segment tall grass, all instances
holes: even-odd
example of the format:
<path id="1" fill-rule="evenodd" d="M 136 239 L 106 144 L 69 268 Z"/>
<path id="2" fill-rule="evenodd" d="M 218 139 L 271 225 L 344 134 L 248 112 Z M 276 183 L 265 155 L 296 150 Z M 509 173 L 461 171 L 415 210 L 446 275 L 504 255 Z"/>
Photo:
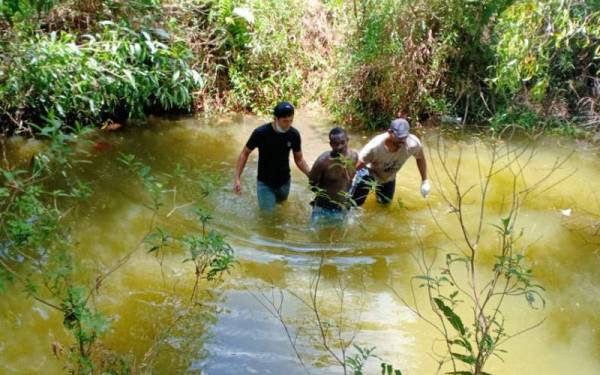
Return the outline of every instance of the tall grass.
<path id="1" fill-rule="evenodd" d="M 330 61 L 327 53 L 331 50 L 332 26 L 334 21 L 325 17 L 327 9 L 320 1 L 307 2 L 299 0 L 207 0 L 195 11 L 202 16 L 192 22 L 195 26 L 193 46 L 203 45 L 198 49 L 210 79 L 203 93 L 204 102 L 202 108 L 209 110 L 220 107 L 232 110 L 258 113 L 270 110 L 275 102 L 285 99 L 297 104 L 310 100 L 326 89 L 327 85 L 322 79 Z"/>
<path id="2" fill-rule="evenodd" d="M 597 75 L 600 52 L 600 9 L 596 2 L 546 0 L 537 2 L 528 0 L 488 0 L 476 2 L 464 0 L 443 1 L 431 0 L 406 1 L 398 0 L 358 0 L 344 3 L 354 10 L 349 20 L 346 41 L 339 50 L 338 69 L 330 105 L 342 120 L 364 127 L 384 126 L 390 118 L 400 114 L 421 120 L 431 117 L 438 118 L 449 115 L 463 124 L 471 123 L 491 125 L 497 128 L 509 125 L 528 128 L 552 125 L 567 127 L 576 121 L 590 129 L 600 123 L 595 109 L 600 92 Z"/>
<path id="3" fill-rule="evenodd" d="M 600 127 L 598 64 L 600 57 L 600 7 L 597 2 L 578 0 L 486 0 L 482 1 L 400 0 L 173 0 L 99 1 L 61 0 L 13 0 L 0 3 L 0 29 L 3 33 L 0 68 L 0 121 L 4 130 L 29 131 L 50 115 L 69 123 L 96 123 L 115 118 L 139 117 L 148 112 L 178 110 L 265 112 L 283 98 L 300 105 L 310 101 L 324 102 L 344 124 L 373 128 L 382 126 L 399 114 L 417 120 L 450 118 L 461 124 L 482 124 L 497 130 L 509 125 L 530 128 L 553 126 L 572 128 L 573 123 L 590 131 Z"/>

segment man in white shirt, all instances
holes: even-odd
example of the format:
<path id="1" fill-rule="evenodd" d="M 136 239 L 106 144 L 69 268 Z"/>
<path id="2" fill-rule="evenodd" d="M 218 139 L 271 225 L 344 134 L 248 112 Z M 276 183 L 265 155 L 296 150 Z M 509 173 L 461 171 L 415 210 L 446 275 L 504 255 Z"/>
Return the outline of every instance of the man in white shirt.
<path id="1" fill-rule="evenodd" d="M 387 204 L 392 202 L 395 189 L 395 180 L 396 174 L 407 160 L 413 155 L 416 160 L 418 169 L 421 176 L 421 195 L 426 198 L 430 191 L 430 185 L 427 179 L 427 166 L 421 142 L 416 136 L 410 133 L 409 123 L 404 118 L 399 118 L 392 121 L 387 132 L 374 137 L 359 153 L 359 159 L 356 167 L 357 171 L 357 177 L 354 182 L 351 191 L 354 202 L 359 206 L 363 204 L 371 190 L 375 190 L 378 203 Z"/>

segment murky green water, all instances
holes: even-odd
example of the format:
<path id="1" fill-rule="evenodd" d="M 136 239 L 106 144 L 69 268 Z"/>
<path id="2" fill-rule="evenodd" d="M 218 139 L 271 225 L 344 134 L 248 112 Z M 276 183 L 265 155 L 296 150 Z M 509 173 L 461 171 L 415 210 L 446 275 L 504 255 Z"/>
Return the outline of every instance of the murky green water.
<path id="1" fill-rule="evenodd" d="M 428 256 L 437 248 L 438 258 L 463 246 L 457 219 L 442 197 L 453 192 L 440 164 L 440 155 L 453 165 L 461 158 L 460 185 L 476 192 L 490 158 L 483 144 L 466 135 L 445 136 L 446 153 L 438 153 L 438 133 L 423 134 L 434 190 L 427 201 L 420 198 L 417 166 L 411 159 L 398 175 L 397 200 L 389 209 L 378 207 L 371 197 L 344 230 L 313 231 L 308 226 L 311 196 L 303 175 L 293 167 L 290 199 L 269 219 L 258 214 L 255 195 L 257 153 L 252 154 L 243 176 L 244 193 L 239 197 L 230 192 L 235 160 L 251 130 L 265 119 L 234 116 L 209 121 L 195 118 L 153 119 L 147 128 L 90 136 L 109 145 L 99 150 L 85 143 L 79 146 L 90 162 L 79 165 L 80 174 L 92 183 L 94 195 L 75 209 L 69 219 L 81 264 L 106 269 L 140 244 L 153 216 L 145 206 L 148 200 L 138 181 L 115 160 L 120 152 L 131 153 L 150 165 L 156 173 L 171 173 L 177 164 L 201 174 L 220 176 L 222 181 L 208 199 L 216 229 L 226 234 L 240 262 L 217 290 L 202 291 L 202 305 L 194 307 L 188 302 L 194 283 L 193 267 L 177 252 L 156 258 L 139 248 L 124 266 L 106 281 L 95 304 L 114 319 L 111 331 L 103 340 L 105 345 L 152 367 L 154 373 L 257 374 L 304 374 L 282 325 L 267 309 L 281 305 L 281 314 L 310 373 L 321 374 L 342 373 L 331 356 L 321 348 L 314 316 L 298 297 L 307 300 L 322 259 L 318 309 L 331 328 L 330 334 L 366 347 L 376 347 L 375 354 L 412 375 L 435 374 L 436 364 L 430 354 L 442 350 L 435 331 L 406 308 L 394 293 L 410 299 L 409 279 L 420 272 L 415 262 L 424 247 Z M 504 311 L 507 328 L 514 334 L 545 318 L 542 326 L 511 339 L 504 347 L 503 361 L 492 357 L 487 371 L 496 374 L 600 374 L 600 184 L 598 150 L 570 141 L 546 138 L 536 140 L 534 155 L 524 154 L 520 162 L 531 160 L 517 180 L 519 191 L 531 186 L 550 171 L 557 160 L 572 155 L 552 176 L 535 190 L 521 208 L 517 227 L 524 232 L 518 246 L 524 249 L 537 279 L 546 289 L 546 308 L 535 310 L 528 307 L 524 297 L 506 299 Z M 54 341 L 68 348 L 71 342 L 58 314 L 30 300 L 18 290 L 2 295 L 0 319 L 0 373 L 63 373 L 64 359 L 55 358 L 50 347 Z M 493 228 L 511 201 L 513 174 L 507 169 L 492 177 L 481 245 L 481 279 L 489 275 L 498 241 Z M 158 223 L 178 235 L 199 231 L 186 205 L 199 197 L 199 185 L 186 183 L 178 186 L 177 196 L 160 212 Z M 299 114 L 295 121 L 303 137 L 303 151 L 309 163 L 328 148 L 326 136 L 331 124 L 320 113 Z M 13 140 L 9 148 L 12 159 L 28 158 L 36 143 Z M 476 193 L 465 196 L 466 226 L 473 227 L 478 217 Z M 367 135 L 352 134 L 350 144 L 358 150 L 368 140 Z M 366 373 L 379 373 L 379 359 L 369 359 Z M 425 303 L 424 289 L 416 288 L 418 305 Z M 331 350 L 341 355 L 334 339 Z M 514 147 L 526 144 L 522 139 Z"/>

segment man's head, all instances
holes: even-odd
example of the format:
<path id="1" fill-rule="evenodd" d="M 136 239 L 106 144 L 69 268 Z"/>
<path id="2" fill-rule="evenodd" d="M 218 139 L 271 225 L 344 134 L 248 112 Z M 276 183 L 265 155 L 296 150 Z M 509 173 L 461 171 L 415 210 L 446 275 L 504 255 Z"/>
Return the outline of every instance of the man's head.
<path id="1" fill-rule="evenodd" d="M 348 144 L 348 138 L 345 130 L 339 127 L 335 127 L 330 131 L 329 135 L 330 145 L 332 149 L 331 154 L 332 156 L 336 156 L 345 154 L 347 150 Z"/>
<path id="2" fill-rule="evenodd" d="M 410 133 L 410 127 L 409 122 L 402 118 L 397 118 L 391 122 L 389 127 L 388 132 L 390 139 L 396 146 L 400 146 L 405 144 L 406 140 Z"/>
<path id="3" fill-rule="evenodd" d="M 287 102 L 279 102 L 275 107 L 273 111 L 275 128 L 277 132 L 283 133 L 288 131 L 292 125 L 294 117 L 294 109 L 293 105 Z"/>

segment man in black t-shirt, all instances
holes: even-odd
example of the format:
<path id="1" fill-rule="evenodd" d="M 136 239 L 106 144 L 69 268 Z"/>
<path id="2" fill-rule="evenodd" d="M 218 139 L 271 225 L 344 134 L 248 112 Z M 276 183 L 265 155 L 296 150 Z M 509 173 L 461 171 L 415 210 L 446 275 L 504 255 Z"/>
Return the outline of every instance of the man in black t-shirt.
<path id="1" fill-rule="evenodd" d="M 272 122 L 260 126 L 254 130 L 240 154 L 237 164 L 233 189 L 236 194 L 241 194 L 241 186 L 240 177 L 249 156 L 253 149 L 258 148 L 259 152 L 257 187 L 257 192 L 259 207 L 265 211 L 270 211 L 274 208 L 275 204 L 286 200 L 289 194 L 290 182 L 289 153 L 293 150 L 295 164 L 305 175 L 309 175 L 310 170 L 302 155 L 300 134 L 292 125 L 294 117 L 294 108 L 289 102 L 279 102 L 274 109 L 274 118 Z"/>

